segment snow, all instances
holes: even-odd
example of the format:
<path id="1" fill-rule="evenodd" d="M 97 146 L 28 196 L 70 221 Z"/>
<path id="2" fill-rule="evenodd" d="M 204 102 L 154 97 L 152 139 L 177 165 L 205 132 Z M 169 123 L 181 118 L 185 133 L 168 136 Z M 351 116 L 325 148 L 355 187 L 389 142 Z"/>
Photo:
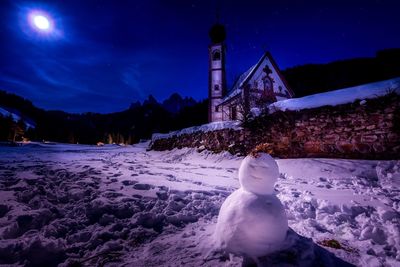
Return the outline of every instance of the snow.
<path id="1" fill-rule="evenodd" d="M 230 194 L 239 188 L 238 169 L 243 159 L 227 153 L 214 154 L 207 151 L 198 152 L 188 148 L 163 152 L 146 151 L 148 143 L 122 147 L 114 145 L 96 146 L 33 143 L 19 147 L 0 147 L 0 264 L 47 266 L 52 265 L 66 266 L 73 261 L 89 266 L 240 266 L 249 259 L 236 256 L 229 259 L 222 252 L 214 251 L 214 234 L 221 205 Z M 380 161 L 325 159 L 277 159 L 280 174 L 275 187 L 276 195 L 286 210 L 289 228 L 281 250 L 259 259 L 262 266 L 292 265 L 309 266 L 315 265 L 334 266 L 400 266 L 400 161 Z M 337 248 L 329 246 L 333 239 L 341 245 Z"/>
<path id="2" fill-rule="evenodd" d="M 13 121 L 18 122 L 20 119 L 21 121 L 21 116 L 18 115 L 12 112 L 7 111 L 7 110 L 0 107 L 0 114 L 5 117 L 11 116 L 13 120 Z M 35 125 L 25 120 L 23 120 L 27 128 L 35 128 Z"/>
<path id="3" fill-rule="evenodd" d="M 245 157 L 240 166 L 239 171 L 239 181 L 243 189 L 247 191 L 255 194 L 264 195 L 269 195 L 274 193 L 274 185 L 277 180 L 279 175 L 279 171 L 278 166 L 275 160 L 269 155 L 265 153 L 259 153 L 257 156 L 249 155 Z"/>
<path id="4" fill-rule="evenodd" d="M 238 79 L 236 80 L 234 85 L 232 88 L 224 98 L 223 98 L 222 102 L 224 102 L 238 95 L 239 94 L 241 94 L 242 90 L 243 84 L 253 72 L 253 71 L 256 67 L 259 64 L 255 64 L 246 71 L 240 75 Z"/>
<path id="5" fill-rule="evenodd" d="M 325 106 L 333 106 L 342 104 L 351 103 L 357 100 L 361 100 L 359 104 L 365 104 L 365 99 L 377 98 L 386 94 L 392 90 L 400 94 L 400 78 L 393 79 L 347 88 L 311 95 L 299 98 L 295 98 L 278 101 L 269 105 L 269 108 L 272 112 L 278 110 L 284 111 L 287 110 L 298 110 L 314 108 Z"/>
<path id="6" fill-rule="evenodd" d="M 231 194 L 225 201 L 222 206 L 219 214 L 215 232 L 215 236 L 217 247 L 225 251 L 239 255 L 246 256 L 256 261 L 257 258 L 282 249 L 288 228 L 288 223 L 283 206 L 279 199 L 274 195 L 257 195 L 240 188 Z"/>
<path id="7" fill-rule="evenodd" d="M 215 233 L 217 248 L 227 252 L 248 257 L 258 263 L 258 258 L 272 253 L 281 250 L 283 246 L 288 228 L 288 222 L 283 205 L 274 193 L 274 185 L 278 178 L 279 174 L 278 165 L 270 155 L 263 153 L 257 155 L 249 155 L 243 160 L 239 169 L 239 180 L 241 187 L 231 194 L 224 202 L 221 207 L 218 217 Z"/>
<path id="8" fill-rule="evenodd" d="M 165 139 L 170 138 L 174 136 L 179 136 L 185 134 L 191 134 L 197 132 L 206 132 L 219 130 L 224 129 L 241 129 L 240 124 L 240 122 L 236 121 L 216 121 L 218 122 L 213 122 L 206 124 L 198 126 L 195 126 L 176 131 L 171 132 L 166 134 L 156 133 L 152 135 L 152 141 L 154 141 L 160 139 Z"/>
<path id="9" fill-rule="evenodd" d="M 349 103 L 359 100 L 361 105 L 365 104 L 366 100 L 383 96 L 392 91 L 400 94 L 400 78 L 396 78 L 389 80 L 367 84 L 318 94 L 311 95 L 299 98 L 294 98 L 278 101 L 269 105 L 268 107 L 270 112 L 291 110 L 298 111 L 298 110 L 314 108 L 325 106 L 332 106 Z M 185 134 L 192 134 L 198 132 L 205 132 L 219 130 L 228 128 L 237 130 L 242 128 L 239 121 L 220 121 L 192 127 L 164 134 L 159 133 L 153 134 L 152 141 L 170 138 L 174 136 L 179 136 Z M 259 116 L 262 112 L 257 108 L 253 108 L 250 113 L 254 116 Z M 236 95 L 232 93 L 229 97 Z M 251 71 L 252 67 L 248 70 Z"/>

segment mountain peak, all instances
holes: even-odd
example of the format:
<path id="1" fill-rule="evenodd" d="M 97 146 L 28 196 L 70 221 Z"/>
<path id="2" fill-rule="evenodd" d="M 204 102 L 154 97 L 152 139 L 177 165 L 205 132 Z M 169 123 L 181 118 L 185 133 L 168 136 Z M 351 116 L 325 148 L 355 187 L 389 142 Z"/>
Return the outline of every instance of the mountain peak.
<path id="1" fill-rule="evenodd" d="M 152 94 L 150 94 L 147 99 L 143 102 L 143 105 L 155 105 L 159 104 L 157 100 L 156 100 Z"/>
<path id="2" fill-rule="evenodd" d="M 185 97 L 186 98 L 182 98 L 182 96 L 177 93 L 173 93 L 169 98 L 163 101 L 162 106 L 167 110 L 173 113 L 177 113 L 182 109 L 186 107 L 195 105 L 196 103 L 196 101 L 194 99 Z"/>

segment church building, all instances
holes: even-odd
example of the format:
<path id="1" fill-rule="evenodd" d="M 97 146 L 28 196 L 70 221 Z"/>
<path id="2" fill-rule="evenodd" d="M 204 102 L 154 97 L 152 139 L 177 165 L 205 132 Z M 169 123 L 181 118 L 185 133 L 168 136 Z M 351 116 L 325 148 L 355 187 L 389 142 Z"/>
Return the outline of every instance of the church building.
<path id="1" fill-rule="evenodd" d="M 215 24 L 210 30 L 209 35 L 212 42 L 209 47 L 209 108 L 208 110 L 209 122 L 233 120 L 238 120 L 249 114 L 252 109 L 256 108 L 261 109 L 265 108 L 269 104 L 281 100 L 291 98 L 295 95 L 285 80 L 270 53 L 266 52 L 255 65 L 250 68 L 245 72 L 235 81 L 234 85 L 229 91 L 227 90 L 225 64 L 226 50 L 225 42 L 226 36 L 226 32 L 224 26 L 220 24 Z"/>

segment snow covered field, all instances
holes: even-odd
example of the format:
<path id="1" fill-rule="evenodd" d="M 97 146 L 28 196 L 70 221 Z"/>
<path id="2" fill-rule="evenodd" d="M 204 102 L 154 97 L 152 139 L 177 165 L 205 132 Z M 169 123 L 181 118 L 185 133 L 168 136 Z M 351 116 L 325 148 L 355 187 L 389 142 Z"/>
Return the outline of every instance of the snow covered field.
<path id="1" fill-rule="evenodd" d="M 227 153 L 213 154 L 206 151 L 199 153 L 194 149 L 183 149 L 164 152 L 146 151 L 147 143 L 127 147 L 111 146 L 98 147 L 79 145 L 49 144 L 31 144 L 20 147 L 0 147 L 0 264 L 10 264 L 32 266 L 67 266 L 73 262 L 77 266 L 94 266 L 98 265 L 115 266 L 241 266 L 243 259 L 239 257 L 230 258 L 213 249 L 214 243 L 213 235 L 219 209 L 225 198 L 239 186 L 237 170 L 242 159 Z M 345 266 L 345 262 L 359 266 L 400 266 L 400 161 L 379 161 L 324 159 L 289 159 L 277 160 L 280 170 L 280 177 L 276 185 L 277 196 L 285 206 L 290 228 L 287 237 L 285 251 L 260 260 L 266 267 L 284 263 L 288 266 Z"/>

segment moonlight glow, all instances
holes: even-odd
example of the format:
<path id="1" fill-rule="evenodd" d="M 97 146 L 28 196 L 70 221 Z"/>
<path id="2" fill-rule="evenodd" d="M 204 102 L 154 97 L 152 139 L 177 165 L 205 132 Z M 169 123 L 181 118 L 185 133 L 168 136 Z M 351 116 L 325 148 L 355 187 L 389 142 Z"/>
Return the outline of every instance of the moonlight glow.
<path id="1" fill-rule="evenodd" d="M 54 22 L 50 15 L 45 12 L 36 10 L 34 10 L 29 12 L 28 17 L 29 24 L 31 28 L 40 33 L 50 33 L 54 31 Z"/>

